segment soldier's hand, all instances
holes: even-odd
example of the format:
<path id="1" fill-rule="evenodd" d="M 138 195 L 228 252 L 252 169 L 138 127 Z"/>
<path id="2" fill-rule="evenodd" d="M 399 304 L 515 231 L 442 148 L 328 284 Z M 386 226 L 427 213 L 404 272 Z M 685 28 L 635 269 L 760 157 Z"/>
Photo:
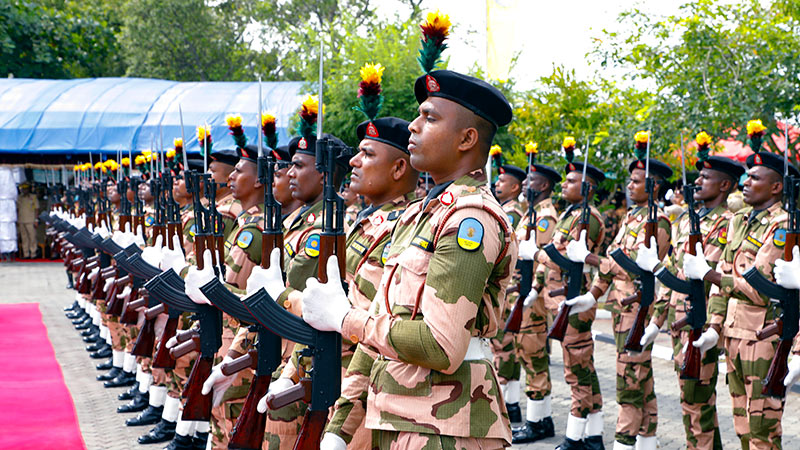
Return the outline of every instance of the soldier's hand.
<path id="1" fill-rule="evenodd" d="M 211 281 L 214 277 L 211 252 L 209 249 L 206 249 L 203 254 L 204 269 L 200 270 L 195 266 L 190 267 L 185 280 L 185 294 L 192 299 L 192 301 L 198 304 L 211 304 L 205 295 L 201 292 L 199 288 Z"/>
<path id="2" fill-rule="evenodd" d="M 782 259 L 776 260 L 773 272 L 776 283 L 787 289 L 800 289 L 800 249 L 796 244 L 792 250 L 792 261 L 786 261 Z"/>
<path id="3" fill-rule="evenodd" d="M 659 262 L 657 243 L 656 239 L 653 235 L 650 240 L 650 245 L 649 247 L 645 245 L 639 247 L 636 260 L 636 264 L 642 269 L 649 272 L 653 272 L 654 269 Z"/>
<path id="4" fill-rule="evenodd" d="M 130 286 L 126 284 L 121 293 L 117 295 L 118 300 L 123 300 L 130 296 L 130 295 L 132 291 Z"/>
<path id="5" fill-rule="evenodd" d="M 228 376 L 222 373 L 222 366 L 227 363 L 233 360 L 230 356 L 226 355 L 220 364 L 215 365 L 211 373 L 204 383 L 201 391 L 202 395 L 208 395 L 213 390 L 214 394 L 212 400 L 214 408 L 220 404 L 225 392 L 233 383 L 235 379 L 235 375 Z"/>
<path id="6" fill-rule="evenodd" d="M 521 241 L 519 244 L 519 250 L 518 255 L 519 259 L 526 260 L 533 260 L 539 250 L 534 238 L 529 239 Z"/>
<path id="7" fill-rule="evenodd" d="M 278 248 L 274 248 L 270 255 L 270 264 L 268 269 L 264 269 L 259 266 L 255 266 L 252 270 L 251 274 L 247 281 L 246 290 L 248 297 L 263 287 L 272 299 L 278 299 L 285 289 L 285 284 L 282 277 L 282 269 L 280 265 L 280 258 L 282 249 Z"/>
<path id="8" fill-rule="evenodd" d="M 106 227 L 106 223 L 102 222 L 100 226 L 94 231 L 104 239 L 108 237 L 110 233 L 109 229 Z"/>
<path id="9" fill-rule="evenodd" d="M 274 381 L 271 382 L 266 395 L 260 399 L 257 405 L 257 411 L 263 414 L 267 412 L 267 397 L 271 394 L 277 394 L 282 392 L 294 386 L 294 383 L 290 378 L 281 377 Z"/>
<path id="10" fill-rule="evenodd" d="M 716 346 L 719 339 L 719 335 L 714 328 L 708 328 L 696 341 L 692 342 L 693 346 L 700 349 L 703 356 L 705 355 L 706 351 Z"/>
<path id="11" fill-rule="evenodd" d="M 177 346 L 178 345 L 177 336 L 173 336 L 167 341 L 166 345 L 167 349 L 171 349 Z"/>
<path id="12" fill-rule="evenodd" d="M 587 311 L 593 307 L 597 302 L 597 301 L 591 292 L 587 292 L 587 293 L 580 295 L 568 300 L 564 300 L 564 304 L 571 307 L 569 315 L 573 315 Z"/>
<path id="13" fill-rule="evenodd" d="M 343 289 L 339 272 L 337 257 L 332 255 L 327 262 L 327 283 L 321 283 L 315 278 L 309 278 L 306 283 L 306 288 L 302 294 L 302 303 L 303 319 L 310 325 L 320 331 L 335 331 L 341 333 L 343 319 L 350 312 L 351 306 Z"/>
<path id="14" fill-rule="evenodd" d="M 156 238 L 153 246 L 145 247 L 141 254 L 141 258 L 146 262 L 151 265 L 155 267 L 160 267 L 160 263 L 162 251 L 163 236 L 159 234 Z"/>
<path id="15" fill-rule="evenodd" d="M 653 343 L 658 335 L 660 328 L 654 323 L 651 321 L 645 329 L 642 337 L 640 340 L 640 344 L 643 348 Z"/>
<path id="16" fill-rule="evenodd" d="M 176 273 L 180 274 L 186 264 L 185 258 L 182 250 L 180 237 L 174 234 L 173 239 L 173 248 L 172 250 L 167 246 L 162 247 L 161 254 L 161 258 L 158 266 L 163 270 L 173 269 Z"/>
<path id="17" fill-rule="evenodd" d="M 103 291 L 107 293 L 111 285 L 115 282 L 115 278 L 113 276 L 108 278 L 104 281 Z"/>
<path id="18" fill-rule="evenodd" d="M 533 303 L 537 300 L 538 296 L 538 291 L 535 289 L 531 289 L 530 293 L 528 295 L 524 300 L 523 306 L 524 308 L 528 308 L 533 305 Z"/>
<path id="19" fill-rule="evenodd" d="M 703 252 L 702 244 L 698 242 L 696 248 L 696 255 L 692 255 L 688 253 L 684 254 L 683 265 L 684 274 L 687 278 L 701 280 L 705 277 L 708 272 L 712 270 L 706 261 Z"/>
<path id="20" fill-rule="evenodd" d="M 130 233 L 130 223 L 126 223 L 123 232 L 116 231 L 112 237 L 112 240 L 118 245 L 123 248 L 126 248 L 130 244 L 128 241 L 128 236 Z"/>
<path id="21" fill-rule="evenodd" d="M 144 235 L 144 231 L 141 225 L 140 224 L 137 228 L 136 233 L 137 234 L 133 235 L 132 242 L 133 243 L 140 247 L 144 247 L 146 245 Z"/>
<path id="22" fill-rule="evenodd" d="M 788 372 L 786 376 L 783 381 L 784 385 L 789 388 L 800 379 L 800 356 L 795 354 L 788 364 Z M 797 247 L 794 248 L 797 249 Z"/>
<path id="23" fill-rule="evenodd" d="M 339 436 L 333 433 L 326 432 L 323 438 L 320 443 L 320 450 L 346 450 L 347 446 L 346 442 Z"/>
<path id="24" fill-rule="evenodd" d="M 586 244 L 586 230 L 582 230 L 580 234 L 579 239 L 569 242 L 567 246 L 566 251 L 567 256 L 571 261 L 580 263 L 584 263 L 587 257 L 590 253 Z"/>

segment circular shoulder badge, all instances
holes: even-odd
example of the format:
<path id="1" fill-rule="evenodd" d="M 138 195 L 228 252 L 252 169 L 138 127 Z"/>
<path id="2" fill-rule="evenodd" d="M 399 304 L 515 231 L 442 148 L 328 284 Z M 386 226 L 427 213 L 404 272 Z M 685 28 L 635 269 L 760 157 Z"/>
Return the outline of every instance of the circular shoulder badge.
<path id="1" fill-rule="evenodd" d="M 727 244 L 727 228 L 728 227 L 724 228 L 719 231 L 717 239 L 720 244 Z"/>
<path id="2" fill-rule="evenodd" d="M 784 229 L 776 229 L 773 236 L 773 241 L 774 245 L 778 247 L 782 247 L 785 245 L 786 241 L 786 230 Z"/>
<path id="3" fill-rule="evenodd" d="M 305 253 L 310 257 L 315 258 L 319 256 L 320 248 L 320 235 L 315 233 L 316 234 L 312 234 L 307 238 L 305 248 Z"/>
<path id="4" fill-rule="evenodd" d="M 253 241 L 253 233 L 247 230 L 243 230 L 238 234 L 236 242 L 239 247 L 243 249 L 247 249 Z"/>
<path id="5" fill-rule="evenodd" d="M 189 235 L 192 237 L 196 236 L 197 228 L 196 224 L 192 224 L 190 228 L 189 229 Z"/>
<path id="6" fill-rule="evenodd" d="M 385 220 L 383 216 L 381 215 L 375 215 L 371 220 L 371 222 L 373 226 L 377 226 L 381 225 L 384 221 Z"/>
<path id="7" fill-rule="evenodd" d="M 154 224 L 155 220 L 153 216 L 148 216 L 145 218 L 145 222 L 146 226 L 151 226 Z"/>
<path id="8" fill-rule="evenodd" d="M 388 241 L 385 245 L 382 252 L 381 259 L 381 264 L 384 265 L 386 264 L 390 250 L 391 246 L 391 241 Z"/>
<path id="9" fill-rule="evenodd" d="M 484 233 L 483 225 L 476 219 L 471 217 L 463 219 L 459 226 L 457 234 L 457 241 L 459 246 L 463 249 L 469 251 L 476 251 L 481 245 Z"/>
<path id="10" fill-rule="evenodd" d="M 548 220 L 545 218 L 541 218 L 537 223 L 537 229 L 541 232 L 546 232 L 549 228 L 550 224 Z"/>
<path id="11" fill-rule="evenodd" d="M 452 193 L 452 192 L 447 191 L 440 195 L 439 200 L 443 205 L 448 206 L 454 203 L 455 199 L 453 194 Z"/>

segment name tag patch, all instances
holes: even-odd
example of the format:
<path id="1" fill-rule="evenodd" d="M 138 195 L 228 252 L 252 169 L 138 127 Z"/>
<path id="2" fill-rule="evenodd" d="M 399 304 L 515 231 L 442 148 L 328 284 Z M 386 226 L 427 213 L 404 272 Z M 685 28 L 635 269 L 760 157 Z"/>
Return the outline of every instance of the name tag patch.
<path id="1" fill-rule="evenodd" d="M 761 248 L 763 244 L 761 242 L 750 235 L 749 234 L 746 238 L 747 241 L 759 248 Z"/>
<path id="2" fill-rule="evenodd" d="M 355 241 L 351 244 L 350 248 L 357 253 L 362 256 L 364 256 L 363 255 L 367 249 L 363 244 L 357 241 Z"/>
<path id="3" fill-rule="evenodd" d="M 292 247 L 289 243 L 284 244 L 284 248 L 286 251 L 289 257 L 292 258 L 295 256 L 295 252 Z"/>
<path id="4" fill-rule="evenodd" d="M 432 251 L 431 246 L 431 241 L 428 240 L 418 235 L 418 236 L 414 237 L 411 243 L 411 245 L 417 246 L 418 247 L 426 251 Z"/>

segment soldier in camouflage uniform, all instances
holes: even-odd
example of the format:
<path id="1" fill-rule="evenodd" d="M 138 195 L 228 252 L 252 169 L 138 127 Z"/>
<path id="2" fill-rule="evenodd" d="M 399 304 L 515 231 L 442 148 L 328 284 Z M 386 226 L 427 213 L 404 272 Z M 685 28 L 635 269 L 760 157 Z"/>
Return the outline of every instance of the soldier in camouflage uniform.
<path id="1" fill-rule="evenodd" d="M 638 302 L 624 306 L 620 301 L 638 292 L 632 277 L 610 257 L 599 258 L 587 250 L 585 241 L 580 239 L 568 243 L 567 254 L 570 259 L 599 266 L 599 272 L 593 281 L 589 292 L 570 300 L 573 310 L 580 311 L 590 309 L 602 295 L 608 291 L 606 309 L 611 310 L 617 354 L 617 400 L 620 410 L 617 421 L 614 450 L 632 450 L 635 444 L 637 449 L 652 450 L 656 449 L 657 407 L 651 358 L 652 344 L 658 332 L 658 327 L 651 322 L 641 340 L 643 351 L 639 353 L 629 353 L 623 347 L 639 308 Z M 648 195 L 645 188 L 645 169 L 648 161 L 641 159 L 632 162 L 629 166 L 630 178 L 627 186 L 631 199 L 636 205 L 630 210 L 617 235 L 608 249 L 609 253 L 620 247 L 629 257 L 635 260 L 638 252 L 652 244 L 645 244 L 645 226 L 648 210 Z M 671 224 L 660 209 L 657 214 L 656 246 L 658 259 L 663 261 L 669 249 Z M 672 170 L 665 164 L 650 157 L 649 164 L 650 175 L 655 180 L 653 196 L 657 197 L 665 182 L 672 174 Z"/>
<path id="2" fill-rule="evenodd" d="M 602 415 L 602 398 L 598 379 L 594 366 L 593 355 L 594 343 L 591 332 L 597 307 L 593 305 L 590 309 L 570 314 L 568 326 L 562 344 L 564 367 L 564 377 L 571 390 L 571 406 L 568 418 L 565 441 L 558 447 L 562 450 L 581 448 L 590 449 L 603 448 L 602 441 L 603 420 Z M 558 251 L 564 253 L 568 243 L 579 238 L 583 198 L 581 188 L 584 163 L 576 162 L 565 165 L 565 179 L 562 185 L 562 197 L 570 206 L 559 216 L 552 241 Z M 536 257 L 538 261 L 535 290 L 545 297 L 545 305 L 566 300 L 565 294 L 553 295 L 554 290 L 565 288 L 567 280 L 561 268 L 551 260 L 545 252 L 539 251 Z M 606 179 L 604 173 L 592 165 L 586 165 L 586 180 L 590 186 L 589 197 L 590 209 L 586 235 L 592 251 L 597 254 L 599 244 L 603 242 L 605 231 L 599 212 L 590 204 L 597 185 Z M 581 291 L 586 291 L 591 280 L 586 276 Z M 547 310 L 551 314 L 557 314 L 556 310 Z"/>
<path id="3" fill-rule="evenodd" d="M 373 430 L 373 448 L 503 448 L 511 442 L 510 425 L 495 370 L 486 356 L 486 338 L 495 336 L 501 324 L 500 318 L 517 255 L 517 242 L 503 211 L 490 192 L 484 168 L 496 128 L 511 121 L 511 107 L 499 91 L 484 81 L 441 69 L 419 77 L 414 85 L 421 115 L 410 124 L 411 137 L 409 145 L 412 167 L 429 172 L 437 184 L 424 200 L 409 205 L 394 228 L 381 282 L 373 302 L 377 315 L 351 306 L 338 281 L 322 284 L 313 279 L 303 294 L 303 319 L 320 330 L 337 331 L 350 340 L 374 348 L 378 355 L 371 369 L 367 400 L 366 427 Z M 338 280 L 335 259 L 330 258 L 327 270 L 329 280 Z"/>
<path id="4" fill-rule="evenodd" d="M 521 422 L 521 410 L 519 406 L 519 382 L 521 371 L 521 365 L 517 358 L 516 351 L 515 335 L 511 333 L 505 333 L 501 328 L 497 335 L 490 340 L 494 357 L 494 363 L 501 385 L 510 419 L 512 424 Z M 523 182 L 527 176 L 525 171 L 515 166 L 509 165 L 499 166 L 498 180 L 495 184 L 495 194 L 498 201 L 505 212 L 512 229 L 516 229 L 527 208 L 526 203 L 518 201 L 521 191 Z M 510 293 L 506 308 L 501 318 L 504 324 L 511 312 L 510 304 L 518 297 L 518 293 Z"/>
<path id="5" fill-rule="evenodd" d="M 527 396 L 526 419 L 522 426 L 514 429 L 514 443 L 530 442 L 554 436 L 551 402 L 551 385 L 547 344 L 547 325 L 552 319 L 552 311 L 557 310 L 557 301 L 548 306 L 549 297 L 531 297 L 530 304 L 525 307 L 520 330 L 516 337 L 517 355 L 526 373 L 526 387 L 525 392 Z M 527 182 L 532 184 L 532 189 L 538 194 L 533 202 L 533 218 L 526 214 L 522 217 L 516 230 L 517 237 L 522 241 L 530 237 L 539 249 L 551 242 L 556 230 L 555 225 L 559 214 L 552 201 L 552 193 L 554 186 L 563 179 L 558 172 L 548 166 L 532 164 Z M 510 391 L 516 389 L 513 382 L 509 384 L 507 396 L 513 399 L 518 394 Z M 538 267 L 538 262 L 534 259 L 534 272 Z M 509 298 L 514 301 L 523 301 L 527 299 Z M 508 305 L 509 310 L 514 305 Z"/>
<path id="6" fill-rule="evenodd" d="M 289 179 L 288 174 L 291 164 L 291 156 L 288 146 L 280 146 L 271 152 L 276 160 L 275 171 L 273 181 L 273 194 L 275 198 L 281 205 L 281 212 L 284 219 L 301 208 L 302 202 L 293 198 L 289 185 Z"/>
<path id="7" fill-rule="evenodd" d="M 728 194 L 736 187 L 736 181 L 744 172 L 744 167 L 728 158 L 713 156 L 696 164 L 700 174 L 695 183 L 699 188 L 694 195 L 694 199 L 703 203 L 699 213 L 704 257 L 713 267 L 717 266 L 727 242 L 728 223 L 733 215 L 727 209 L 726 201 Z M 703 357 L 699 380 L 679 379 L 683 417 L 688 449 L 722 449 L 716 410 L 716 394 L 719 354 L 717 347 L 708 349 Z M 684 255 L 688 252 L 690 226 L 689 214 L 685 213 L 677 218 L 672 230 L 673 253 L 665 263 L 680 278 L 684 279 L 682 267 Z M 660 328 L 664 322 L 672 323 L 685 317 L 687 313 L 686 305 L 687 295 L 670 290 L 664 285 L 661 296 L 667 296 L 669 301 L 656 303 L 653 318 L 654 323 Z M 675 367 L 678 372 L 683 364 L 685 346 L 689 345 L 690 327 L 686 326 L 672 333 Z"/>
<path id="8" fill-rule="evenodd" d="M 781 418 L 783 413 L 784 399 L 761 395 L 762 380 L 766 375 L 777 346 L 777 335 L 761 341 L 756 338 L 756 332 L 775 319 L 775 311 L 769 307 L 770 299 L 757 291 L 740 276 L 750 267 L 755 267 L 765 276 L 771 279 L 775 261 L 782 256 L 786 239 L 786 213 L 782 206 L 784 158 L 768 152 L 758 152 L 747 158 L 748 177 L 744 183 L 744 201 L 749 205 L 737 212 L 730 221 L 726 234 L 727 243 L 716 269 L 712 269 L 702 256 L 685 255 L 683 268 L 687 277 L 709 281 L 717 285 L 719 289 L 713 289 L 709 301 L 709 327 L 694 345 L 706 352 L 717 345 L 720 336 L 724 337 L 723 344 L 727 354 L 727 379 L 733 403 L 734 427 L 744 449 L 764 449 L 781 448 Z M 800 172 L 789 163 L 790 174 L 798 178 Z"/>

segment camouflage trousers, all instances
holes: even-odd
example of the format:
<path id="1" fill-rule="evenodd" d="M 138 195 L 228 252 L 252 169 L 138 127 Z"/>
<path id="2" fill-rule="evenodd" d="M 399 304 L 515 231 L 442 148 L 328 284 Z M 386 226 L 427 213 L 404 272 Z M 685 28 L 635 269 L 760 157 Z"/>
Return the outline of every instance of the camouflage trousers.
<path id="1" fill-rule="evenodd" d="M 492 349 L 494 366 L 498 373 L 498 377 L 501 384 L 505 384 L 511 381 L 516 381 L 520 379 L 521 369 L 521 365 L 516 354 L 516 337 L 514 333 L 505 333 L 501 328 L 495 337 L 490 340 Z M 511 312 L 514 302 L 519 300 L 516 293 L 510 295 L 505 309 L 502 316 L 502 324 L 504 324 Z"/>
<path id="2" fill-rule="evenodd" d="M 717 450 L 722 449 L 721 438 L 719 430 L 716 403 L 716 387 L 718 376 L 719 349 L 715 347 L 707 351 L 701 361 L 700 380 L 690 380 L 678 379 L 681 395 L 681 405 L 686 436 L 687 450 L 711 449 Z M 685 345 L 689 345 L 690 332 L 684 330 L 672 333 L 675 367 L 679 374 L 685 355 L 683 349 Z"/>
<path id="3" fill-rule="evenodd" d="M 168 396 L 175 398 L 180 398 L 184 387 L 188 379 L 195 361 L 199 354 L 197 351 L 193 351 L 176 360 L 175 368 L 167 372 L 168 377 L 167 378 L 166 385 L 168 389 Z"/>
<path id="4" fill-rule="evenodd" d="M 616 354 L 616 399 L 619 406 L 619 411 L 616 427 L 615 440 L 626 445 L 635 445 L 637 435 L 647 437 L 656 435 L 657 423 L 657 402 L 654 387 L 654 381 L 651 357 L 652 344 L 645 348 L 643 352 L 636 354 L 629 354 L 623 349 L 628 333 L 615 332 Z"/>
<path id="5" fill-rule="evenodd" d="M 594 344 L 591 332 L 591 328 L 595 318 L 597 306 L 593 306 L 590 310 L 569 316 L 569 322 L 562 346 L 562 350 L 564 365 L 564 375 L 566 383 L 570 386 L 571 394 L 571 403 L 570 414 L 575 417 L 586 418 L 589 414 L 602 410 L 602 397 L 598 378 L 593 362 Z"/>
<path id="6" fill-rule="evenodd" d="M 523 320 L 520 332 L 517 336 L 517 355 L 526 373 L 526 395 L 533 400 L 541 400 L 551 393 L 551 381 L 549 369 L 549 357 L 547 347 L 547 336 L 548 314 L 544 304 L 544 300 L 541 295 L 523 314 Z"/>
<path id="7" fill-rule="evenodd" d="M 372 430 L 372 449 L 391 450 L 422 449 L 429 450 L 462 450 L 479 450 L 500 449 L 508 447 L 508 443 L 504 439 L 494 438 L 481 438 L 461 437 L 384 430 Z"/>
<path id="8" fill-rule="evenodd" d="M 253 372 L 249 369 L 245 369 L 237 374 L 233 384 L 228 388 L 223 396 L 222 402 L 219 406 L 212 408 L 211 427 L 211 432 L 213 448 L 227 448 L 233 428 L 242 410 L 253 379 Z"/>
<path id="9" fill-rule="evenodd" d="M 753 341 L 734 338 L 725 338 L 725 348 L 727 352 L 727 379 L 733 405 L 734 428 L 741 441 L 743 449 L 757 450 L 764 449 L 782 449 L 781 438 L 782 432 L 781 421 L 785 400 L 761 395 L 762 380 L 767 374 L 771 361 L 774 356 L 777 341 Z"/>

